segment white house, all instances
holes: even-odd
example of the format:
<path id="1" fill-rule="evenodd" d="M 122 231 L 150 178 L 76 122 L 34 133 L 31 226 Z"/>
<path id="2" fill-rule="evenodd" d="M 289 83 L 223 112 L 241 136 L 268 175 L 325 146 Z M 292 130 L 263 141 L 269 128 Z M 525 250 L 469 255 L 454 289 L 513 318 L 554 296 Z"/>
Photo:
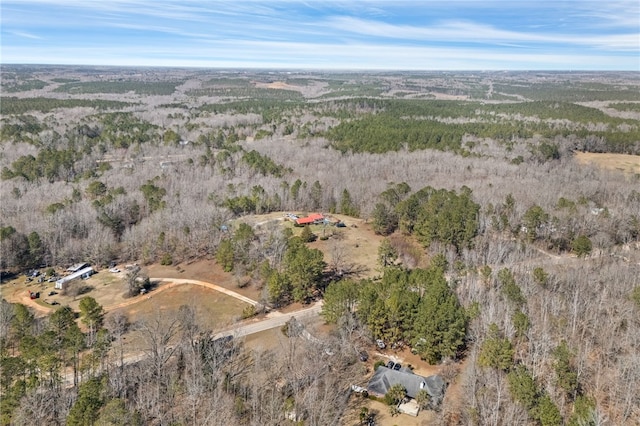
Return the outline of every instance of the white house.
<path id="1" fill-rule="evenodd" d="M 78 278 L 87 278 L 95 273 L 94 269 L 91 267 L 86 267 L 79 270 L 67 276 L 61 278 L 56 281 L 55 285 L 55 289 L 59 289 L 62 290 L 65 284 L 69 282 Z"/>

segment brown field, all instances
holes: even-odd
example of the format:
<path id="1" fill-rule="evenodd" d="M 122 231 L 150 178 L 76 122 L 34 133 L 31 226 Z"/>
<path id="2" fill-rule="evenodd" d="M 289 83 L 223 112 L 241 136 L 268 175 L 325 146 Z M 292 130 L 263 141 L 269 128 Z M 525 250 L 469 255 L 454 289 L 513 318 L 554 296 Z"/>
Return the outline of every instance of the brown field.
<path id="1" fill-rule="evenodd" d="M 314 242 L 309 244 L 309 248 L 316 248 L 323 252 L 325 261 L 330 264 L 337 247 L 341 251 L 346 262 L 356 267 L 360 272 L 357 277 L 366 278 L 378 275 L 377 253 L 379 245 L 383 238 L 373 232 L 371 225 L 363 219 L 355 218 L 338 214 L 329 214 L 332 219 L 338 219 L 346 224 L 346 228 L 338 228 L 333 226 L 311 225 L 311 230 L 319 238 Z M 246 216 L 238 220 L 247 223 L 258 229 L 272 223 L 281 223 L 293 230 L 295 236 L 302 232 L 302 228 L 294 227 L 292 222 L 284 220 L 284 212 L 275 212 L 271 214 Z M 325 240 L 321 240 L 322 236 L 329 237 Z M 303 215 L 305 213 L 297 212 Z"/>
<path id="2" fill-rule="evenodd" d="M 260 300 L 260 295 L 261 291 L 253 286 L 248 286 L 240 287 L 237 278 L 231 273 L 226 273 L 222 269 L 214 260 L 206 259 L 202 259 L 188 263 L 184 263 L 174 266 L 164 266 L 157 264 L 149 265 L 142 270 L 151 277 L 193 279 L 208 282 L 234 291 L 253 300 Z"/>
<path id="3" fill-rule="evenodd" d="M 582 164 L 591 164 L 606 169 L 624 172 L 630 174 L 640 174 L 640 156 L 636 155 L 605 153 L 574 152 L 574 155 L 577 161 Z"/>
<path id="4" fill-rule="evenodd" d="M 83 296 L 90 296 L 96 299 L 106 310 L 111 306 L 135 299 L 124 299 L 125 286 L 123 280 L 125 272 L 111 273 L 105 268 L 86 280 L 76 280 L 71 285 L 83 285 L 91 289 L 84 294 L 75 297 L 62 295 L 59 290 L 54 289 L 55 283 L 51 282 L 38 283 L 34 282 L 26 283 L 23 277 L 16 278 L 2 285 L 2 297 L 12 303 L 21 303 L 34 309 L 37 316 L 45 315 L 60 306 L 67 305 L 79 311 L 79 303 Z M 28 291 L 40 292 L 40 298 L 35 300 L 29 300 Z M 59 293 L 52 296 L 47 296 L 52 291 Z M 52 303 L 58 302 L 58 305 L 52 305 Z"/>
<path id="5" fill-rule="evenodd" d="M 131 323 L 146 319 L 158 313 L 176 312 L 183 305 L 196 306 L 196 319 L 203 328 L 214 330 L 219 330 L 227 327 L 241 318 L 242 310 L 248 305 L 241 301 L 213 290 L 196 285 L 183 284 L 155 294 L 151 292 L 147 295 L 143 295 L 138 303 L 121 308 L 113 311 L 125 313 Z"/>

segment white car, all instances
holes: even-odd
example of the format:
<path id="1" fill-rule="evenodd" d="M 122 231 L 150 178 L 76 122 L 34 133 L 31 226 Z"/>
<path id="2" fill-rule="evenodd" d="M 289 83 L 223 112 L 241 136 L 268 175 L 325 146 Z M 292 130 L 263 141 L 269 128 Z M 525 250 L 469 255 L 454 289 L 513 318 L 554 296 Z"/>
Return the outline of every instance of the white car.
<path id="1" fill-rule="evenodd" d="M 109 268 L 109 272 L 114 273 L 118 273 L 121 271 L 117 268 L 111 268 L 110 270 Z"/>

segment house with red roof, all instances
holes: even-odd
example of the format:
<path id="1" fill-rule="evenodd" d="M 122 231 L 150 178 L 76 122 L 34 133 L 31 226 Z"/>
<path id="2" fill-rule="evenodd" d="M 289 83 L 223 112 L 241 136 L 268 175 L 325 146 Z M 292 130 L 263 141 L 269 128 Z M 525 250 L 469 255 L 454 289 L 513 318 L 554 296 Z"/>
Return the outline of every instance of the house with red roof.
<path id="1" fill-rule="evenodd" d="M 308 216 L 299 218 L 295 220 L 296 225 L 302 226 L 307 225 L 313 224 L 320 223 L 324 222 L 325 219 L 323 215 L 319 213 L 309 214 Z"/>

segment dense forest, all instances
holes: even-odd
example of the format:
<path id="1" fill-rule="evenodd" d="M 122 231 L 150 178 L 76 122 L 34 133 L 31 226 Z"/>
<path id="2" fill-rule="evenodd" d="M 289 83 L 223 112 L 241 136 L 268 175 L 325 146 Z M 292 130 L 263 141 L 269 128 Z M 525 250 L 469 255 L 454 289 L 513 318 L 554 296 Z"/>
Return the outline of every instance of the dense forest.
<path id="1" fill-rule="evenodd" d="M 427 363 L 440 366 L 448 385 L 458 388 L 458 399 L 446 398 L 433 416 L 437 425 L 634 425 L 640 416 L 640 222 L 640 174 L 620 165 L 612 170 L 578 162 L 576 154 L 626 154 L 632 164 L 640 154 L 640 78 L 634 73 L 336 73 L 2 66 L 0 146 L 0 266 L 3 282 L 32 269 L 65 268 L 80 261 L 103 267 L 116 263 L 179 265 L 199 259 L 212 259 L 241 283 L 261 290 L 261 303 L 274 309 L 324 300 L 321 316 L 334 331 L 321 341 L 304 339 L 293 323 L 283 329 L 289 346 L 287 359 L 246 347 L 241 339 L 220 339 L 197 323 L 192 305 L 139 323 L 104 312 L 99 300 L 80 294 L 79 312 L 64 305 L 41 317 L 19 303 L 0 305 L 1 424 L 303 424 L 314 425 L 347 424 L 350 385 L 367 376 L 352 343 L 384 341 L 391 347 L 408 348 Z M 360 219 L 381 237 L 378 269 L 365 274 L 336 251 L 329 257 L 311 244 L 323 234 L 243 223 L 246 216 L 289 211 L 333 213 Z M 147 345 L 139 361 L 125 363 L 124 338 L 133 334 Z M 135 295 L 144 281 L 137 270 L 126 275 Z"/>

